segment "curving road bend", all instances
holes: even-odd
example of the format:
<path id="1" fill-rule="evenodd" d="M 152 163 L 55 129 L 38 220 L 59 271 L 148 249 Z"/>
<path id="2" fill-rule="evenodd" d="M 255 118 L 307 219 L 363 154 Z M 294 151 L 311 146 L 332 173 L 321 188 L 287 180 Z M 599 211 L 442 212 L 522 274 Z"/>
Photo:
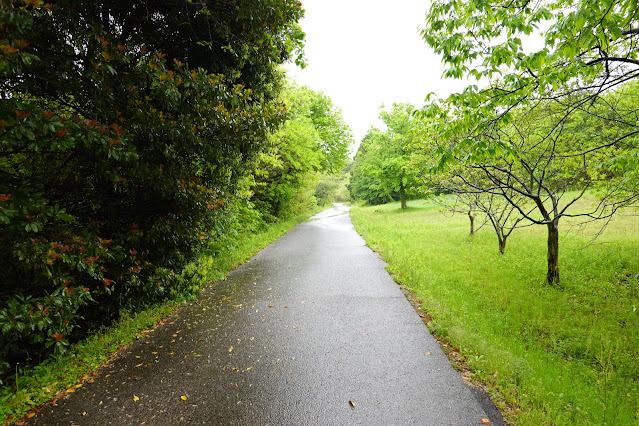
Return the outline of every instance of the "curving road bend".
<path id="1" fill-rule="evenodd" d="M 172 425 L 176 424 L 309 425 L 408 425 L 477 425 L 487 417 L 495 424 L 502 424 L 501 417 L 482 394 L 466 386 L 417 314 L 385 270 L 383 264 L 353 229 L 346 206 L 337 204 L 300 225 L 229 275 L 227 279 L 206 290 L 199 299 L 172 316 L 167 322 L 123 350 L 110 366 L 104 367 L 93 383 L 86 383 L 67 398 L 42 408 L 27 424 L 52 425 Z"/>

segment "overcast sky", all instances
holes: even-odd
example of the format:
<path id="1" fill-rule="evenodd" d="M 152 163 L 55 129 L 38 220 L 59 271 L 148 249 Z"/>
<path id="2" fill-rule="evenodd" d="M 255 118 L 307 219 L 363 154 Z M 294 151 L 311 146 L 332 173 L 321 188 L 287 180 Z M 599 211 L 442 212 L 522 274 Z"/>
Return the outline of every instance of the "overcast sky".
<path id="1" fill-rule="evenodd" d="M 422 0 L 302 0 L 306 13 L 304 19 L 300 23 L 306 34 L 306 46 L 305 50 L 308 66 L 303 70 L 293 65 L 287 65 L 288 75 L 299 84 L 324 93 L 332 98 L 334 105 L 342 110 L 344 119 L 352 128 L 357 144 L 371 125 L 381 127 L 378 117 L 380 104 L 390 107 L 393 102 L 409 102 L 417 106 L 421 106 L 427 93 L 434 92 L 443 98 L 452 92 L 461 91 L 465 85 L 458 80 L 441 80 L 444 68 L 438 56 L 430 49 L 419 35 L 418 27 L 423 25 L 429 1 Z"/>

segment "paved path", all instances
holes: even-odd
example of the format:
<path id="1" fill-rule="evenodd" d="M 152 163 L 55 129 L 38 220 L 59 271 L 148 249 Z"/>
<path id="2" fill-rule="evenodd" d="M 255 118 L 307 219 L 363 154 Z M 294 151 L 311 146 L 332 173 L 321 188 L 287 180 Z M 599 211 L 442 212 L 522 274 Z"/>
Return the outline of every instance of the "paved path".
<path id="1" fill-rule="evenodd" d="M 234 272 L 224 281 L 204 292 L 199 301 L 181 310 L 165 324 L 130 346 L 90 384 L 86 384 L 65 400 L 44 408 L 28 423 L 47 425 L 171 425 L 175 424 L 326 425 L 364 424 L 475 425 L 488 416 L 475 392 L 465 385 L 422 322 L 385 270 L 383 262 L 368 248 L 352 227 L 346 206 L 337 205 L 297 227 Z"/>

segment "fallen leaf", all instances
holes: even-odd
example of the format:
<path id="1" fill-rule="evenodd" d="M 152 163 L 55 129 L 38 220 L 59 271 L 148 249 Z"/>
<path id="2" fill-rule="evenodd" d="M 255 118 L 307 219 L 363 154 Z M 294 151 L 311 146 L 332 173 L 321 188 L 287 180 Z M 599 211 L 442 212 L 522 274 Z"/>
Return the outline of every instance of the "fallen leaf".
<path id="1" fill-rule="evenodd" d="M 426 353 L 426 355 L 431 355 L 431 352 L 427 352 L 429 353 Z"/>
<path id="2" fill-rule="evenodd" d="M 234 347 L 232 346 L 230 346 L 230 348 L 228 350 L 229 353 L 233 351 Z"/>
<path id="3" fill-rule="evenodd" d="M 355 408 L 355 403 L 351 400 L 348 401 L 351 407 L 354 408 Z"/>
<path id="4" fill-rule="evenodd" d="M 142 363 L 139 364 L 134 366 L 136 367 L 140 367 L 144 364 Z"/>
<path id="5" fill-rule="evenodd" d="M 133 396 L 133 400 L 137 402 L 138 400 L 139 402 L 139 397 L 135 395 Z"/>
<path id="6" fill-rule="evenodd" d="M 80 384 L 75 385 L 76 388 L 80 388 L 84 385 Z"/>
<path id="7" fill-rule="evenodd" d="M 181 400 L 185 401 L 187 400 L 187 396 L 183 395 L 179 398 L 181 398 Z"/>
<path id="8" fill-rule="evenodd" d="M 492 423 L 489 419 L 485 418 L 482 418 L 481 420 L 481 424 L 492 424 Z"/>
<path id="9" fill-rule="evenodd" d="M 249 371 L 254 367 L 249 367 L 248 366 L 247 371 Z"/>
<path id="10" fill-rule="evenodd" d="M 33 417 L 34 415 L 35 417 L 35 412 L 29 412 L 26 417 L 29 418 Z"/>
<path id="11" fill-rule="evenodd" d="M 87 413 L 85 410 L 83 413 L 82 411 L 82 416 L 86 416 L 87 414 Z"/>
<path id="12" fill-rule="evenodd" d="M 68 393 L 72 393 L 75 392 L 75 389 L 73 388 L 69 388 L 71 389 L 68 389 L 64 392 Z"/>

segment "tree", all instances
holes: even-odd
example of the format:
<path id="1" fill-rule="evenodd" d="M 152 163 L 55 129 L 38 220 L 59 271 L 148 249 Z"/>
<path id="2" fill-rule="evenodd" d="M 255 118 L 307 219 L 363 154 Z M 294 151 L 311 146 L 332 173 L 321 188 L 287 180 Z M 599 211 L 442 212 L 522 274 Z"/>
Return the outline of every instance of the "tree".
<path id="1" fill-rule="evenodd" d="M 401 208 L 405 210 L 408 195 L 416 187 L 417 183 L 407 165 L 410 159 L 412 138 L 411 131 L 414 125 L 412 116 L 413 106 L 409 104 L 393 104 L 390 111 L 380 110 L 380 117 L 386 126 L 385 132 L 375 128 L 371 128 L 363 140 L 355 159 L 351 180 L 352 195 L 357 198 L 373 203 L 377 201 L 385 202 L 398 198 L 401 204 Z"/>
<path id="2" fill-rule="evenodd" d="M 507 240 L 514 230 L 518 227 L 524 218 L 519 214 L 515 205 L 525 202 L 514 190 L 508 190 L 508 198 L 502 196 L 486 190 L 484 185 L 480 184 L 482 176 L 476 171 L 466 167 L 461 167 L 454 171 L 449 170 L 444 174 L 440 173 L 433 175 L 426 175 L 422 177 L 427 181 L 431 192 L 451 194 L 455 197 L 451 200 L 447 197 L 434 197 L 435 201 L 441 204 L 453 213 L 464 213 L 469 217 L 470 227 L 469 236 L 473 236 L 486 223 L 490 223 L 496 234 L 499 252 L 503 254 L 506 248 Z M 486 219 L 477 228 L 475 224 L 478 213 L 483 214 Z"/>
<path id="3" fill-rule="evenodd" d="M 432 131 L 433 127 L 429 120 L 420 120 L 414 130 L 414 154 L 411 160 L 410 165 L 421 184 L 420 191 L 429 195 L 434 195 L 433 200 L 442 205 L 450 212 L 467 214 L 470 222 L 470 237 L 487 223 L 490 223 L 496 234 L 499 252 L 504 254 L 508 238 L 519 225 L 523 218 L 518 212 L 515 206 L 526 201 L 514 191 L 507 189 L 508 198 L 491 193 L 485 189 L 489 184 L 482 172 L 474 169 L 463 161 L 447 162 L 445 170 L 437 169 L 433 163 L 437 163 L 439 159 L 436 152 L 445 148 L 447 144 L 455 143 L 445 139 L 440 141 Z M 484 221 L 477 228 L 475 224 L 478 213 L 483 215 Z"/>
<path id="4" fill-rule="evenodd" d="M 303 34 L 296 23 L 303 14 L 300 3 L 284 0 L 259 2 L 145 2 L 62 0 L 50 4 L 37 0 L 0 3 L 0 97 L 0 263 L 0 345 L 3 351 L 18 349 L 38 352 L 49 346 L 62 351 L 79 324 L 96 326 L 117 316 L 122 307 L 140 305 L 185 291 L 179 273 L 208 241 L 226 234 L 232 221 L 230 206 L 246 178 L 247 164 L 259 154 L 268 135 L 283 121 L 285 110 L 276 100 L 283 75 L 278 65 L 301 52 Z"/>
<path id="5" fill-rule="evenodd" d="M 382 204 L 397 199 L 397 194 L 389 194 L 380 184 L 373 175 L 375 170 L 381 168 L 381 160 L 376 156 L 374 156 L 375 150 L 374 141 L 372 137 L 373 129 L 371 128 L 363 138 L 359 146 L 350 170 L 351 175 L 348 187 L 351 198 L 363 200 L 372 205 Z"/>
<path id="6" fill-rule="evenodd" d="M 586 120 L 584 116 L 575 114 L 566 119 L 563 108 L 555 108 L 553 103 L 548 102 L 528 111 L 519 109 L 513 112 L 515 118 L 509 123 L 501 123 L 474 143 L 474 148 L 466 148 L 452 140 L 442 150 L 451 157 L 439 163 L 440 171 L 447 169 L 463 192 L 502 197 L 528 223 L 547 226 L 548 232 L 547 244 L 548 262 L 547 282 L 559 284 L 559 222 L 563 217 L 582 222 L 610 218 L 620 206 L 627 204 L 627 198 L 620 201 L 617 197 L 624 185 L 599 167 L 607 159 L 615 156 L 614 148 L 602 149 L 601 139 L 627 130 L 625 124 L 615 131 L 615 124 L 604 130 L 595 128 L 602 124 Z M 589 188 L 598 188 L 601 200 L 588 208 L 573 209 L 575 203 L 582 198 Z M 593 104 L 593 110 L 599 108 L 608 109 L 609 101 L 601 105 Z M 479 174 L 481 179 L 471 178 Z M 476 148 L 483 144 L 483 149 Z"/>
<path id="7" fill-rule="evenodd" d="M 423 113 L 436 120 L 437 133 L 456 142 L 439 151 L 441 165 L 451 161 L 464 161 L 483 171 L 493 185 L 487 190 L 502 194 L 506 187 L 518 186 L 521 195 L 534 203 L 535 212 L 519 209 L 526 218 L 548 227 L 548 283 L 558 282 L 558 221 L 581 195 L 562 204 L 561 197 L 569 187 L 584 190 L 603 180 L 598 177 L 595 165 L 599 160 L 614 161 L 611 155 L 625 145 L 636 151 L 637 125 L 631 118 L 636 108 L 611 109 L 607 103 L 622 84 L 639 76 L 639 55 L 636 46 L 639 36 L 637 9 L 634 1 L 572 1 L 558 0 L 534 4 L 527 1 L 507 3 L 450 0 L 433 2 L 421 35 L 449 66 L 444 76 L 457 78 L 472 76 L 490 82 L 482 90 L 473 85 L 443 101 L 434 101 L 425 108 Z M 592 128 L 614 128 L 614 132 L 602 132 L 585 142 L 564 131 L 581 120 L 586 120 Z M 585 217 L 605 218 L 620 205 L 616 202 L 610 205 L 601 204 Z M 542 48 L 531 47 L 533 38 L 542 26 L 547 26 Z M 625 173 L 634 173 L 637 167 L 634 157 L 625 156 Z M 609 186 L 604 199 L 611 200 L 620 187 Z M 544 117 L 545 125 L 532 125 L 532 118 Z M 520 118 L 532 136 L 521 133 Z"/>

